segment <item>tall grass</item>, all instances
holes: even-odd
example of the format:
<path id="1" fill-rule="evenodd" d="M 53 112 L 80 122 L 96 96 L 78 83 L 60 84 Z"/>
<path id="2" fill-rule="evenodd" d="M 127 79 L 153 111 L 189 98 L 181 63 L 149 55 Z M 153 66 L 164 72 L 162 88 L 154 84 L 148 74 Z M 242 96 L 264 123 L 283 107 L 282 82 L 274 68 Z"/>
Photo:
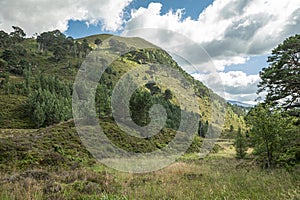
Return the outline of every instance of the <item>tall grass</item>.
<path id="1" fill-rule="evenodd" d="M 142 174 L 137 174 L 123 173 L 106 168 L 99 164 L 92 166 L 69 171 L 49 172 L 49 176 L 43 180 L 32 175 L 24 176 L 25 173 L 1 174 L 0 199 L 89 199 L 118 199 L 122 200 L 129 199 L 252 199 L 270 199 L 274 200 L 291 199 L 300 199 L 300 177 L 299 168 L 289 172 L 284 169 L 263 170 L 256 166 L 245 166 L 241 168 L 238 162 L 232 158 L 210 158 L 212 159 L 184 162 L 178 162 L 162 170 L 150 173 Z"/>

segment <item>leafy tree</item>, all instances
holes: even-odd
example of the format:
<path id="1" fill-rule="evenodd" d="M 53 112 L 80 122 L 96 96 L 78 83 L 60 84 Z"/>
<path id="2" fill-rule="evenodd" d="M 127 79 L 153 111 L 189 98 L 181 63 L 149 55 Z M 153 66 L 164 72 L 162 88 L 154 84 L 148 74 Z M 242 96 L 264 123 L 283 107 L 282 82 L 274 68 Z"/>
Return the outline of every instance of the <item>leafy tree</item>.
<path id="1" fill-rule="evenodd" d="M 236 152 L 236 157 L 239 159 L 243 159 L 245 157 L 246 153 L 246 146 L 247 146 L 245 137 L 242 133 L 241 129 L 239 126 L 238 131 L 235 141 L 234 146 L 235 144 Z"/>
<path id="2" fill-rule="evenodd" d="M 0 48 L 6 48 L 10 46 L 12 42 L 11 38 L 10 38 L 9 34 L 1 30 L 0 33 Z"/>
<path id="3" fill-rule="evenodd" d="M 150 121 L 149 112 L 149 110 L 152 105 L 152 100 L 151 95 L 149 92 L 141 90 L 137 90 L 132 96 L 131 98 L 130 105 L 131 114 L 133 121 L 142 126 L 143 126 L 147 125 Z"/>
<path id="4" fill-rule="evenodd" d="M 58 30 L 53 30 L 55 31 L 43 32 L 41 35 L 37 36 L 38 47 L 40 51 L 47 50 L 54 51 L 55 47 L 58 45 L 62 46 L 65 42 L 66 40 L 66 36 Z"/>
<path id="5" fill-rule="evenodd" d="M 6 49 L 2 54 L 1 58 L 7 62 L 9 66 L 10 65 L 16 65 L 17 63 L 18 58 L 17 57 L 16 53 L 12 50 Z"/>
<path id="6" fill-rule="evenodd" d="M 10 35 L 13 39 L 14 40 L 17 42 L 19 42 L 23 41 L 26 35 L 26 34 L 21 28 L 16 26 L 12 26 L 12 27 L 14 30 L 14 31 L 10 33 Z"/>
<path id="7" fill-rule="evenodd" d="M 98 38 L 96 40 L 95 38 L 94 44 L 99 45 L 103 44 L 102 43 L 102 40 Z"/>
<path id="8" fill-rule="evenodd" d="M 57 62 L 58 62 L 63 59 L 66 55 L 66 50 L 60 46 L 58 45 L 54 47 L 54 53 L 53 51 L 54 58 L 56 61 Z"/>
<path id="9" fill-rule="evenodd" d="M 250 134 L 250 139 L 254 148 L 256 154 L 260 156 L 265 162 L 267 168 L 273 167 L 280 154 L 282 150 L 281 148 L 284 141 L 288 138 L 287 133 L 289 129 L 290 123 L 290 119 L 283 116 L 282 112 L 276 110 L 272 110 L 269 105 L 264 104 L 260 104 L 250 110 L 246 117 L 246 121 L 248 125 L 249 125 L 251 129 Z"/>
<path id="10" fill-rule="evenodd" d="M 259 85 L 259 89 L 258 93 L 266 91 L 267 93 L 266 98 L 266 102 L 276 105 L 280 105 L 286 109 L 296 108 L 300 108 L 300 44 L 300 35 L 296 35 L 287 39 L 281 44 L 280 44 L 272 51 L 272 55 L 268 59 L 269 67 L 265 68 L 260 72 L 260 76 L 262 80 Z"/>

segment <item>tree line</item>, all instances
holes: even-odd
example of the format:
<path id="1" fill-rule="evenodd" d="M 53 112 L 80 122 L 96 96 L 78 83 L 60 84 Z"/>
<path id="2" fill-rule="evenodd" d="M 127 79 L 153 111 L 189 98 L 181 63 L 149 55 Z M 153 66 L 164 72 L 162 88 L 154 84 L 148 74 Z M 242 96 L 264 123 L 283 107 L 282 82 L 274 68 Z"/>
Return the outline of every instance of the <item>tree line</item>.
<path id="1" fill-rule="evenodd" d="M 246 146 L 254 149 L 253 154 L 259 158 L 264 167 L 269 168 L 280 166 L 293 166 L 300 163 L 300 65 L 299 61 L 300 57 L 300 35 L 296 35 L 286 39 L 273 50 L 267 61 L 270 64 L 260 72 L 261 83 L 260 81 L 259 86 L 258 94 L 266 93 L 266 97 L 264 101 L 253 108 L 249 111 L 246 117 L 246 122 L 248 126 L 249 136 L 247 139 L 244 134 L 239 132 L 237 136 L 235 144 L 237 151 L 237 157 L 242 158 L 245 156 Z"/>

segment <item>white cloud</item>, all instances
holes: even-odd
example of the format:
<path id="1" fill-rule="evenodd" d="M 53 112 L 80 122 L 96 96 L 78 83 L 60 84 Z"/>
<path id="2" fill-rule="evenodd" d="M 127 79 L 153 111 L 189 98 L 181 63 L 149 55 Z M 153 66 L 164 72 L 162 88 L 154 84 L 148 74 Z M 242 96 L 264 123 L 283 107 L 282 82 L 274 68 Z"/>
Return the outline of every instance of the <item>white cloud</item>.
<path id="1" fill-rule="evenodd" d="M 67 30 L 69 20 L 84 20 L 91 24 L 101 23 L 104 30 L 115 31 L 121 28 L 124 21 L 123 18 L 123 9 L 133 0 L 113 0 L 115 1 L 107 0 L 65 0 L 63 1 L 59 0 L 20 0 L 16 1 L 0 1 L 0 29 L 8 32 L 11 31 L 11 26 L 14 25 L 22 27 L 28 35 L 45 31 L 56 29 L 63 31 Z"/>
<path id="2" fill-rule="evenodd" d="M 197 20 L 189 18 L 182 18 L 184 10 L 169 11 L 166 15 L 161 13 L 162 4 L 158 3 L 150 3 L 148 8 L 140 8 L 131 12 L 131 19 L 126 23 L 125 28 L 124 35 L 135 36 L 140 36 L 169 51 L 181 56 L 193 65 L 181 65 L 190 73 L 194 73 L 195 77 L 202 81 L 208 86 L 227 99 L 230 99 L 253 103 L 256 98 L 257 84 L 259 81 L 259 75 L 251 75 L 249 76 L 242 72 L 231 72 L 225 73 L 221 72 L 228 66 L 236 64 L 243 64 L 247 62 L 251 56 L 267 54 L 287 37 L 299 33 L 300 21 L 300 1 L 288 0 L 284 1 L 256 0 L 215 0 L 212 5 L 208 6 L 199 16 Z M 222 92 L 222 80 L 224 82 L 225 96 Z M 164 32 L 162 29 L 170 30 Z"/>
<path id="3" fill-rule="evenodd" d="M 260 79 L 259 75 L 248 75 L 245 73 L 241 71 L 231 71 L 226 73 L 224 72 L 220 72 L 216 75 L 217 74 L 193 74 L 194 77 L 198 80 L 199 80 L 215 91 L 220 95 L 229 100 L 235 100 L 243 102 L 253 102 L 257 97 L 256 92 L 258 88 L 257 87 L 257 86 L 261 79 Z M 220 88 L 221 83 L 222 84 L 225 92 L 224 93 L 219 91 L 218 88 Z"/>
<path id="4" fill-rule="evenodd" d="M 212 58 L 218 70 L 222 70 L 227 66 L 233 64 L 240 64 L 245 62 L 248 56 L 266 54 L 279 43 L 283 41 L 286 37 L 299 33 L 300 19 L 300 1 L 287 0 L 283 1 L 238 0 L 215 0 L 212 5 L 208 6 L 199 16 L 198 20 L 193 20 L 190 18 L 182 19 L 183 10 L 170 11 L 162 16 L 161 11 L 162 4 L 158 3 L 150 3 L 148 8 L 140 8 L 131 12 L 132 17 L 126 24 L 125 33 L 132 30 L 149 28 L 156 29 L 165 29 L 184 35 L 202 46 Z M 167 37 L 163 34 L 152 34 L 152 38 L 148 33 L 148 40 L 161 44 Z M 187 46 L 180 46 L 186 51 L 191 51 L 194 47 Z M 135 31 L 136 35 L 143 34 L 143 31 Z M 168 38 L 173 37 L 169 34 Z"/>
<path id="5" fill-rule="evenodd" d="M 209 87 L 218 89 L 220 84 L 217 80 L 223 79 L 227 98 L 248 101 L 254 98 L 254 86 L 258 80 L 258 76 L 249 76 L 240 72 L 216 73 L 224 70 L 226 66 L 246 63 L 250 56 L 266 54 L 279 43 L 289 36 L 299 33 L 300 21 L 300 1 L 290 0 L 281 1 L 261 0 L 216 0 L 202 12 L 196 20 L 189 18 L 183 18 L 184 9 L 172 10 L 165 14 L 161 14 L 162 4 L 158 3 L 150 3 L 147 8 L 140 8 L 131 11 L 131 18 L 127 23 L 123 19 L 124 9 L 134 0 L 51 0 L 21 0 L 15 1 L 1 0 L 0 5 L 0 29 L 10 32 L 12 25 L 20 26 L 30 35 L 41 32 L 56 29 L 63 31 L 67 30 L 69 20 L 82 20 L 92 24 L 101 23 L 104 30 L 115 31 L 120 30 L 125 23 L 124 35 L 141 36 L 183 58 L 186 62 L 182 63 L 188 72 L 193 73 L 199 72 L 203 74 L 201 80 L 206 83 Z M 209 72 L 215 72 L 209 78 L 204 76 Z"/>

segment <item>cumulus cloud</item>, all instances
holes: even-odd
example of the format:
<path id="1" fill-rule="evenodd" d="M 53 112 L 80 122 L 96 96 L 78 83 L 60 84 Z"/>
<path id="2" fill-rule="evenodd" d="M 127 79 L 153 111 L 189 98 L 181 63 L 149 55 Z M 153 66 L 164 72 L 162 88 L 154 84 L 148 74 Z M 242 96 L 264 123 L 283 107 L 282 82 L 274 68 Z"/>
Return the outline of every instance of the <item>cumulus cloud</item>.
<path id="1" fill-rule="evenodd" d="M 104 30 L 115 31 L 119 30 L 124 22 L 123 17 L 123 10 L 133 0 L 113 0 L 115 1 L 107 0 L 63 0 L 65 1 L 57 0 L 19 0 L 17 1 L 0 1 L 0 29 L 4 30 L 8 32 L 11 31 L 11 26 L 14 25 L 22 27 L 28 35 L 45 31 L 56 29 L 63 31 L 67 30 L 69 20 L 80 20 L 85 21 L 90 24 L 94 24 L 101 23 Z"/>
<path id="2" fill-rule="evenodd" d="M 216 0 L 201 13 L 197 19 L 183 18 L 184 9 L 171 10 L 165 14 L 161 13 L 162 3 L 151 3 L 145 8 L 132 9 L 129 21 L 124 22 L 124 9 L 134 0 L 51 0 L 28 0 L 8 1 L 1 0 L 0 5 L 0 29 L 10 32 L 12 25 L 21 26 L 28 35 L 45 31 L 56 29 L 63 31 L 67 30 L 69 20 L 78 20 L 85 21 L 90 24 L 101 24 L 103 30 L 114 31 L 120 30 L 124 27 L 123 35 L 134 36 L 140 36 L 172 53 L 189 73 L 199 74 L 198 78 L 212 88 L 220 92 L 220 78 L 224 83 L 226 98 L 247 101 L 255 99 L 256 84 L 258 83 L 258 76 L 249 76 L 242 72 L 234 72 L 222 73 L 226 66 L 246 63 L 251 56 L 266 54 L 279 43 L 289 36 L 299 33 L 300 21 L 300 1 L 290 0 L 281 1 L 261 0 Z"/>
<path id="3" fill-rule="evenodd" d="M 243 72 L 237 71 L 225 73 L 223 72 L 226 66 L 237 64 L 243 64 L 247 62 L 251 56 L 267 54 L 287 37 L 299 33 L 300 21 L 300 1 L 288 0 L 284 1 L 256 0 L 216 0 L 202 12 L 196 20 L 189 18 L 183 18 L 183 14 L 184 10 L 171 10 L 165 14 L 161 13 L 162 4 L 158 3 L 150 3 L 147 8 L 141 8 L 131 11 L 131 19 L 126 23 L 124 35 L 137 36 L 143 37 L 159 46 L 160 46 L 183 57 L 193 65 L 182 65 L 188 72 L 193 74 L 198 79 L 227 99 L 231 99 L 251 103 L 257 98 L 256 92 L 259 79 L 259 75 L 248 75 Z M 220 84 L 224 83 L 225 95 L 222 91 Z M 166 29 L 169 31 L 159 31 L 159 29 Z M 186 36 L 187 39 L 183 39 L 184 37 L 178 35 Z"/>
<path id="4" fill-rule="evenodd" d="M 126 24 L 125 32 L 130 30 L 150 28 L 165 29 L 184 35 L 202 46 L 212 58 L 218 70 L 222 70 L 227 66 L 233 64 L 241 64 L 245 62 L 248 56 L 266 54 L 279 43 L 283 41 L 286 37 L 299 33 L 300 19 L 300 1 L 289 0 L 285 1 L 237 0 L 215 0 L 212 5 L 208 6 L 199 16 L 198 20 L 193 20 L 190 18 L 183 19 L 183 10 L 170 11 L 165 14 L 161 14 L 161 9 L 162 5 L 159 3 L 150 3 L 148 8 L 140 8 L 131 12 L 131 18 Z M 156 42 L 165 40 L 166 36 L 162 34 L 153 34 L 152 38 L 148 35 L 148 40 Z M 187 45 L 184 47 L 184 52 L 193 51 L 193 47 Z"/>
<path id="5" fill-rule="evenodd" d="M 257 89 L 257 84 L 261 81 L 259 75 L 248 75 L 241 71 L 231 71 L 226 73 L 224 72 L 220 72 L 216 75 L 217 74 L 201 74 L 197 73 L 193 74 L 194 78 L 201 81 L 220 95 L 227 99 L 236 100 L 243 102 L 253 103 L 257 97 L 256 93 Z M 225 92 L 218 90 L 222 87 L 219 86 L 222 84 Z"/>

